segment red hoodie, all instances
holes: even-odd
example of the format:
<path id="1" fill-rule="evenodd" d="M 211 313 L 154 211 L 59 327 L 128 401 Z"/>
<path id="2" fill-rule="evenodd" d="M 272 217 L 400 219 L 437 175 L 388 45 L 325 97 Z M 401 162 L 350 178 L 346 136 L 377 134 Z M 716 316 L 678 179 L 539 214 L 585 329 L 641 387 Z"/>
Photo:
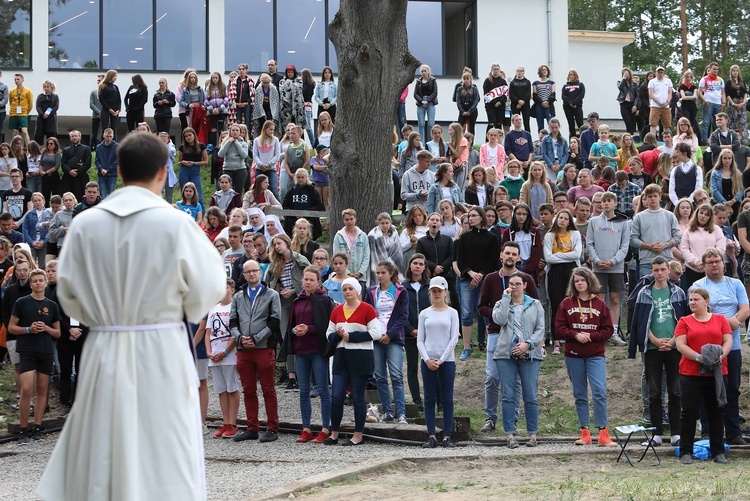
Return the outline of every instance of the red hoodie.
<path id="1" fill-rule="evenodd" d="M 592 298 L 585 301 L 574 298 L 566 297 L 560 304 L 555 321 L 557 339 L 565 340 L 564 351 L 565 357 L 584 358 L 599 356 L 603 357 L 605 353 L 605 345 L 612 335 L 614 331 L 609 309 L 604 301 L 594 295 Z M 589 333 L 592 341 L 588 343 L 579 343 L 574 337 L 581 332 Z M 585 323 L 581 318 L 581 308 L 587 317 Z"/>

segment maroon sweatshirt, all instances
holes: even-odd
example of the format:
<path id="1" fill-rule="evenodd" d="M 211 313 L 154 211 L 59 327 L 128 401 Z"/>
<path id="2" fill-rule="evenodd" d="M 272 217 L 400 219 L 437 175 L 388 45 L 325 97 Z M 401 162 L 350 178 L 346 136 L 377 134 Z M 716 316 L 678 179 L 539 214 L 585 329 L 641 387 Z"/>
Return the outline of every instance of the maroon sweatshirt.
<path id="1" fill-rule="evenodd" d="M 609 309 L 604 301 L 594 295 L 591 299 L 585 301 L 581 300 L 579 310 L 579 299 L 567 297 L 560 303 L 555 321 L 557 339 L 565 340 L 564 351 L 565 357 L 584 358 L 599 356 L 603 357 L 605 353 L 605 345 L 612 335 L 614 331 Z M 580 343 L 574 337 L 580 332 L 590 333 L 591 343 Z M 581 317 L 582 312 L 587 317 L 584 323 Z"/>

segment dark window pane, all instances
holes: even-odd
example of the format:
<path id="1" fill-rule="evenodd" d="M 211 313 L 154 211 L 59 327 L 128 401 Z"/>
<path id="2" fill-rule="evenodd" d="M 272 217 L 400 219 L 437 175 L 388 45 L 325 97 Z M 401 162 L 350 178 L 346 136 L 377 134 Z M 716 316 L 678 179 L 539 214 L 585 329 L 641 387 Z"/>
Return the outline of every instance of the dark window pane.
<path id="1" fill-rule="evenodd" d="M 328 65 L 333 69 L 334 73 L 338 73 L 338 62 L 336 52 L 333 43 L 328 39 L 329 52 L 328 59 Z M 328 0 L 328 24 L 330 25 L 339 9 L 340 4 L 339 0 Z"/>
<path id="2" fill-rule="evenodd" d="M 149 0 L 108 0 L 103 3 L 103 24 L 102 28 L 103 38 L 103 66 L 108 69 L 112 68 L 127 70 L 153 70 L 153 2 Z M 197 16 L 201 13 L 191 13 Z"/>
<path id="3" fill-rule="evenodd" d="M 189 67 L 201 71 L 206 71 L 206 4 L 207 0 L 157 0 L 156 20 L 157 56 L 156 69 L 166 71 L 183 71 Z"/>
<path id="4" fill-rule="evenodd" d="M 283 73 L 287 65 L 294 65 L 298 70 L 307 67 L 313 72 L 320 72 L 325 63 L 325 6 L 322 1 L 304 0 L 277 0 L 278 9 L 277 28 L 278 60 L 279 72 Z"/>
<path id="5" fill-rule="evenodd" d="M 13 68 L 29 68 L 31 56 L 30 49 L 30 0 L 17 0 L 11 3 L 6 0 L 0 3 L 0 67 Z"/>
<path id="6" fill-rule="evenodd" d="M 49 68 L 66 68 L 70 69 L 83 68 L 99 68 L 100 55 L 99 50 L 99 2 L 87 0 L 50 0 L 49 5 Z"/>
<path id="7" fill-rule="evenodd" d="M 441 49 L 443 37 L 442 9 L 441 2 L 433 2 L 412 1 L 408 2 L 406 21 L 409 47 L 410 53 L 424 64 L 430 66 L 433 75 L 443 75 L 442 53 Z"/>
<path id="8" fill-rule="evenodd" d="M 229 72 L 237 69 L 238 64 L 247 63 L 251 74 L 267 71 L 267 61 L 274 58 L 273 35 L 273 3 L 265 0 L 225 0 L 224 33 L 225 57 L 225 71 Z M 286 16 L 292 16 L 288 12 Z"/>

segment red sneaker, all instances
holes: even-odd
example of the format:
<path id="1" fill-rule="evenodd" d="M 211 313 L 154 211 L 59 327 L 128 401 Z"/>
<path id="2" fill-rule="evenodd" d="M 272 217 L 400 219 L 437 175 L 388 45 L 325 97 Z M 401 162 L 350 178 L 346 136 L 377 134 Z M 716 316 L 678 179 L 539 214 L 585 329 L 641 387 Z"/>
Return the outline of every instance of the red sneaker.
<path id="1" fill-rule="evenodd" d="M 238 429 L 236 425 L 227 424 L 225 430 L 222 435 L 222 438 L 232 438 L 238 433 Z"/>
<path id="2" fill-rule="evenodd" d="M 298 443 L 306 443 L 311 441 L 314 437 L 313 433 L 309 431 L 305 431 L 303 430 L 300 435 L 296 441 Z"/>
<path id="3" fill-rule="evenodd" d="M 327 433 L 320 431 L 317 435 L 312 441 L 312 443 L 319 444 L 323 443 L 324 440 L 330 437 L 331 436 Z"/>
<path id="4" fill-rule="evenodd" d="M 598 440 L 598 447 L 617 447 L 617 445 L 611 438 L 606 427 L 600 430 Z"/>
<path id="5" fill-rule="evenodd" d="M 222 424 L 214 434 L 214 438 L 221 438 L 229 425 L 225 424 Z"/>

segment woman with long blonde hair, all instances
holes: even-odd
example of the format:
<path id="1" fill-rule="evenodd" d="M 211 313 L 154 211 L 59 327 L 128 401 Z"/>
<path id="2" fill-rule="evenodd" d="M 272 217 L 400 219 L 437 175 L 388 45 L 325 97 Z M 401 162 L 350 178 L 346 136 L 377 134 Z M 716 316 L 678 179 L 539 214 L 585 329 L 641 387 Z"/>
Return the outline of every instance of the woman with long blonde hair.
<path id="1" fill-rule="evenodd" d="M 746 107 L 748 100 L 748 89 L 742 77 L 740 68 L 737 64 L 730 66 L 730 76 L 725 86 L 728 121 L 729 128 L 737 133 L 740 138 L 740 141 L 745 142 L 750 138 L 750 134 L 747 129 L 747 114 Z"/>
<path id="2" fill-rule="evenodd" d="M 743 194 L 742 175 L 737 166 L 733 152 L 729 149 L 722 149 L 712 170 L 710 177 L 711 197 L 714 204 L 722 203 L 726 205 L 731 209 L 732 215 L 732 221 L 736 219 L 738 211 L 734 210 L 736 205 L 742 201 Z"/>
<path id="3" fill-rule="evenodd" d="M 630 133 L 625 133 L 622 137 L 622 146 L 618 150 L 618 155 L 619 159 L 618 164 L 618 170 L 624 170 L 628 163 L 629 158 L 633 157 L 638 155 L 638 151 L 634 144 L 633 138 Z"/>

